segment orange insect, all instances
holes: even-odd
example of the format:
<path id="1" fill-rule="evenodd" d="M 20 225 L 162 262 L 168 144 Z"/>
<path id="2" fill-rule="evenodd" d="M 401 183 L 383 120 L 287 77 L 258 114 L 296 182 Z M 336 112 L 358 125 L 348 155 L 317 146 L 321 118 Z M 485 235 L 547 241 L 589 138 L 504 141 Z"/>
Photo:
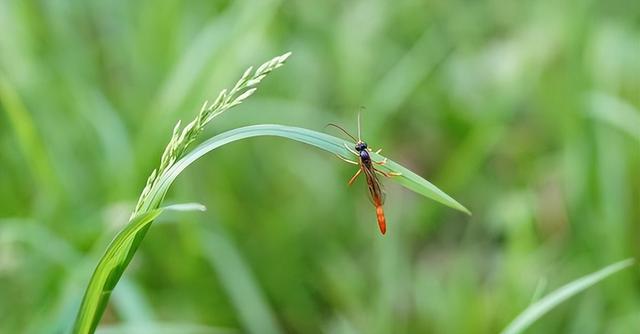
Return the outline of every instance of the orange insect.
<path id="1" fill-rule="evenodd" d="M 377 173 L 387 177 L 402 175 L 399 173 L 385 172 L 378 169 L 373 165 L 384 165 L 388 159 L 377 162 L 373 161 L 369 153 L 372 151 L 365 142 L 361 140 L 360 131 L 360 116 L 358 113 L 358 140 L 354 137 L 343 128 L 330 122 L 327 126 L 332 126 L 342 131 L 356 142 L 354 149 L 345 144 L 347 149 L 358 157 L 358 161 L 353 161 L 337 155 L 341 160 L 352 164 L 359 165 L 359 168 L 353 177 L 348 182 L 349 187 L 355 181 L 360 174 L 365 174 L 369 192 L 369 197 L 376 209 L 377 220 L 380 231 L 383 235 L 386 233 L 386 221 L 383 209 L 385 194 L 381 184 L 376 174 Z M 378 149 L 375 153 L 380 153 L 382 149 Z"/>

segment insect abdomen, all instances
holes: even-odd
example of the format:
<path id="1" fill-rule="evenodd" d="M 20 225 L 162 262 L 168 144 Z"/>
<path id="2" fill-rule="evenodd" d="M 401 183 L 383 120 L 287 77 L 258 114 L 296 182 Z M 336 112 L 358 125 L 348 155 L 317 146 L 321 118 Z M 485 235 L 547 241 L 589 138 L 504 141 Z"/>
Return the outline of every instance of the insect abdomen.
<path id="1" fill-rule="evenodd" d="M 379 225 L 380 231 L 383 235 L 386 233 L 386 220 L 382 206 L 383 205 L 376 205 L 376 212 L 378 224 Z"/>

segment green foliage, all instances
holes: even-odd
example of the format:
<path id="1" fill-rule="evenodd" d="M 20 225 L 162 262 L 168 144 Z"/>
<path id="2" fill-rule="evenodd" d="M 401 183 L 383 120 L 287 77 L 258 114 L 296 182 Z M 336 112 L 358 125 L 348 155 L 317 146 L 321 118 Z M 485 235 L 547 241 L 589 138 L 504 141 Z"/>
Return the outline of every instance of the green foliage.
<path id="1" fill-rule="evenodd" d="M 156 210 L 148 211 L 133 218 L 121 232 L 115 237 L 98 263 L 89 283 L 78 314 L 74 331 L 76 333 L 93 333 L 97 325 L 106 306 L 112 291 L 135 253 L 135 250 L 141 241 L 141 239 L 135 237 L 142 231 L 146 231 L 149 225 L 163 210 L 157 208 Z"/>
<path id="2" fill-rule="evenodd" d="M 69 333 L 92 272 L 111 240 L 129 219 L 151 170 L 156 169 L 177 119 L 189 124 L 202 104 L 238 78 L 248 66 L 282 50 L 294 51 L 285 71 L 274 71 L 253 96 L 210 124 L 200 136 L 204 139 L 251 124 L 280 124 L 319 131 L 330 121 L 354 131 L 356 114 L 362 105 L 362 138 L 451 195 L 473 212 L 473 217 L 427 201 L 386 178 L 388 234 L 380 237 L 362 179 L 346 187 L 354 168 L 321 150 L 279 138 L 259 137 L 236 142 L 200 159 L 181 173 L 164 197 L 164 203 L 202 202 L 209 210 L 196 213 L 166 211 L 155 221 L 112 294 L 96 332 L 256 332 L 260 329 L 296 333 L 499 333 L 536 299 L 591 271 L 624 258 L 638 258 L 640 159 L 638 127 L 640 111 L 638 1 L 550 1 L 318 1 L 303 3 L 287 1 L 35 1 L 0 0 L 0 333 Z M 636 267 L 618 273 L 553 308 L 527 330 L 533 333 L 631 333 L 640 326 Z M 202 143 L 198 138 L 185 153 Z"/>
<path id="3" fill-rule="evenodd" d="M 613 274 L 632 265 L 634 261 L 633 259 L 628 259 L 610 265 L 595 272 L 575 280 L 568 284 L 559 288 L 528 307 L 510 323 L 502 333 L 509 334 L 521 333 L 546 313 L 550 311 L 558 305 L 575 295 L 587 289 Z"/>
<path id="4" fill-rule="evenodd" d="M 203 107 L 196 119 L 179 132 L 179 123 L 174 129 L 173 135 L 163 154 L 159 169 L 153 171 L 149 178 L 130 221 L 118 234 L 109 246 L 97 266 L 88 286 L 76 320 L 74 333 L 90 333 L 94 332 L 103 313 L 113 289 L 138 248 L 151 223 L 165 209 L 158 209 L 175 178 L 183 172 L 186 167 L 207 153 L 221 146 L 241 139 L 259 136 L 278 136 L 305 143 L 322 149 L 337 155 L 348 156 L 349 150 L 354 144 L 329 135 L 305 129 L 278 125 L 258 125 L 235 129 L 211 138 L 191 151 L 187 151 L 188 145 L 195 140 L 206 124 L 213 118 L 229 108 L 239 104 L 256 90 L 255 86 L 272 70 L 280 66 L 290 54 L 286 54 L 270 61 L 259 67 L 251 78 L 252 68 L 248 69 L 228 95 L 224 90 L 212 105 Z M 462 205 L 433 185 L 416 174 L 388 159 L 383 168 L 389 171 L 402 174 L 393 178 L 408 188 L 453 208 L 469 213 Z M 386 158 L 372 152 L 375 161 L 381 161 Z M 233 97 L 245 88 L 249 88 L 237 97 Z"/>

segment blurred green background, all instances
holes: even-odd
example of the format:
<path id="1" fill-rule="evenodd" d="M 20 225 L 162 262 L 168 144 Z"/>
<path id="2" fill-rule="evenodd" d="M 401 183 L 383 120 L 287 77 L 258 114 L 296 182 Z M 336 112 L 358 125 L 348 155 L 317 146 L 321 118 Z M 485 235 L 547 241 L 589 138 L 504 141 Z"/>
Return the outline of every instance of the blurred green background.
<path id="1" fill-rule="evenodd" d="M 149 173 L 157 164 L 176 121 L 193 119 L 203 102 L 234 83 L 245 69 L 290 50 L 294 53 L 285 66 L 273 73 L 247 102 L 212 123 L 203 138 L 244 124 L 279 123 L 324 131 L 325 123 L 337 122 L 354 131 L 357 111 L 363 105 L 363 137 L 374 147 L 428 179 L 473 211 L 471 218 L 386 181 L 388 234 L 380 237 L 362 179 L 350 189 L 345 185 L 355 168 L 314 148 L 277 138 L 256 138 L 228 145 L 208 155 L 178 178 L 167 199 L 169 203 L 198 201 L 208 206 L 208 212 L 165 215 L 153 226 L 112 297 L 99 331 L 103 333 L 281 333 L 496 333 L 539 296 L 585 274 L 621 259 L 640 256 L 640 3 L 636 1 L 283 1 L 33 1 L 1 0 L 0 5 L 0 333 L 58 333 L 68 330 L 93 267 L 109 241 L 126 221 Z M 603 282 L 552 311 L 531 328 L 531 333 L 640 333 L 640 283 L 637 266 Z"/>

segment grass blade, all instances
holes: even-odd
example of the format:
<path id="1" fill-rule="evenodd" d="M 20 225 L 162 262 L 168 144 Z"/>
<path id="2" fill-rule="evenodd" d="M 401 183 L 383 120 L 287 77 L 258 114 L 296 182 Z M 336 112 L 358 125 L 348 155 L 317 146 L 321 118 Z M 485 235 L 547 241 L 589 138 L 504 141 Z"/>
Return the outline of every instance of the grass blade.
<path id="1" fill-rule="evenodd" d="M 346 149 L 345 145 L 353 147 L 354 143 L 323 133 L 302 128 L 271 124 L 263 124 L 244 127 L 231 130 L 213 137 L 199 145 L 178 161 L 158 179 L 157 186 L 149 194 L 148 208 L 143 208 L 143 210 L 152 208 L 159 205 L 170 185 L 181 172 L 192 163 L 207 153 L 223 145 L 242 139 L 260 136 L 277 136 L 301 142 L 347 158 L 352 158 L 353 154 Z M 445 205 L 469 214 L 469 210 L 431 183 L 408 169 L 388 159 L 386 164 L 379 168 L 385 171 L 399 172 L 403 174 L 390 179 L 413 191 Z M 371 153 L 374 161 L 380 161 L 385 158 L 379 154 Z"/>
<path id="2" fill-rule="evenodd" d="M 110 295 L 136 251 L 141 239 L 153 220 L 157 218 L 163 211 L 177 208 L 177 210 L 184 211 L 188 208 L 201 211 L 202 207 L 191 204 L 177 205 L 148 211 L 133 218 L 116 236 L 109 245 L 105 253 L 99 261 L 87 287 L 74 328 L 74 333 L 92 333 L 96 328 L 109 299 Z"/>
<path id="3" fill-rule="evenodd" d="M 640 141 L 640 112 L 631 104 L 619 98 L 602 93 L 592 93 L 587 97 L 588 108 L 590 108 L 588 115 L 602 122 L 610 125 L 616 129 L 629 135 Z"/>
<path id="4" fill-rule="evenodd" d="M 51 167 L 51 163 L 46 151 L 44 142 L 37 130 L 33 120 L 32 116 L 16 90 L 3 76 L 4 74 L 0 72 L 0 109 L 4 109 L 7 114 L 8 120 L 16 135 L 16 140 L 33 170 L 35 177 L 53 193 L 55 193 L 59 186 L 55 173 Z"/>
<path id="5" fill-rule="evenodd" d="M 502 333 L 505 334 L 513 334 L 522 332 L 542 316 L 556 306 L 573 296 L 583 291 L 615 273 L 632 265 L 634 261 L 633 259 L 627 259 L 622 261 L 612 264 L 598 271 L 580 278 L 556 290 L 530 306 L 510 323 Z"/>
<path id="6" fill-rule="evenodd" d="M 74 333 L 90 333 L 94 331 L 100 319 L 97 315 L 102 314 L 110 296 L 111 292 L 120 278 L 131 258 L 129 250 L 133 243 L 138 232 L 147 227 L 154 219 L 158 217 L 163 210 L 157 209 L 149 211 L 134 218 L 114 239 L 107 248 L 105 253 L 100 260 L 91 278 L 82 302 L 74 329 Z"/>

